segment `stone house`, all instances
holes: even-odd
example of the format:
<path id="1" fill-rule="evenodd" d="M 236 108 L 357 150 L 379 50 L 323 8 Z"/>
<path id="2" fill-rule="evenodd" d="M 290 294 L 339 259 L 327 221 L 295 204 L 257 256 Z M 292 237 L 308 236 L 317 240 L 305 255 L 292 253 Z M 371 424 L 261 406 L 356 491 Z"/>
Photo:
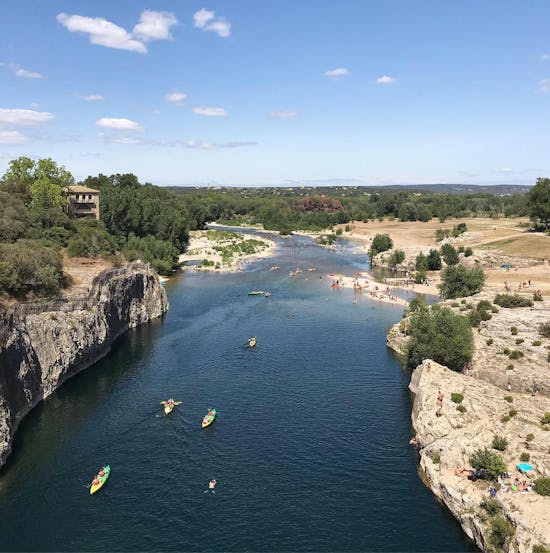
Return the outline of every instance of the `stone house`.
<path id="1" fill-rule="evenodd" d="M 73 186 L 69 186 L 66 191 L 67 197 L 67 213 L 79 218 L 82 217 L 100 219 L 99 200 L 99 191 L 97 190 L 80 185 L 75 185 Z"/>

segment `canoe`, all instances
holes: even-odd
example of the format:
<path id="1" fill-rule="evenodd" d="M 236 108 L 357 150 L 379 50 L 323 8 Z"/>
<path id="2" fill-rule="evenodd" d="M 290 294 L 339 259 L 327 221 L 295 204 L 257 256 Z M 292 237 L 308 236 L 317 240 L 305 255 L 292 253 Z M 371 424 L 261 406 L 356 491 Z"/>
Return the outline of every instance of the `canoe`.
<path id="1" fill-rule="evenodd" d="M 104 467 L 104 469 L 105 473 L 103 477 L 97 479 L 99 480 L 98 484 L 92 484 L 90 488 L 90 493 L 91 495 L 95 493 L 100 489 L 101 489 L 109 477 L 110 473 L 110 466 L 108 465 Z"/>
<path id="2" fill-rule="evenodd" d="M 255 337 L 249 339 L 249 347 L 255 347 L 257 341 Z"/>
<path id="3" fill-rule="evenodd" d="M 266 297 L 270 297 L 271 295 L 271 293 L 267 291 L 264 293 L 265 298 Z"/>
<path id="4" fill-rule="evenodd" d="M 205 415 L 202 422 L 202 428 L 206 428 L 207 427 L 213 423 L 215 419 L 217 414 L 216 409 L 211 409 L 212 415 Z"/>
<path id="5" fill-rule="evenodd" d="M 248 292 L 248 295 L 264 295 L 265 293 L 265 291 L 252 291 Z"/>
<path id="6" fill-rule="evenodd" d="M 165 415 L 167 415 L 171 413 L 176 405 L 179 405 L 183 402 L 179 401 L 174 401 L 171 405 L 166 401 L 161 401 L 163 402 L 159 402 L 165 407 L 163 407 Z"/>

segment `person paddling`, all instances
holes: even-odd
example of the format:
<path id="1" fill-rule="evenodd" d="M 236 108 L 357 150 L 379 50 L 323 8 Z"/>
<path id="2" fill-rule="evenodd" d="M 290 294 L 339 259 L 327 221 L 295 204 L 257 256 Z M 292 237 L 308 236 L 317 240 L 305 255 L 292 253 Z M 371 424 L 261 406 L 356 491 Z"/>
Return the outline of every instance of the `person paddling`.
<path id="1" fill-rule="evenodd" d="M 210 491 L 215 494 L 215 490 L 214 489 L 217 483 L 218 482 L 214 479 L 213 479 L 209 481 L 208 488 L 204 493 L 206 493 Z"/>

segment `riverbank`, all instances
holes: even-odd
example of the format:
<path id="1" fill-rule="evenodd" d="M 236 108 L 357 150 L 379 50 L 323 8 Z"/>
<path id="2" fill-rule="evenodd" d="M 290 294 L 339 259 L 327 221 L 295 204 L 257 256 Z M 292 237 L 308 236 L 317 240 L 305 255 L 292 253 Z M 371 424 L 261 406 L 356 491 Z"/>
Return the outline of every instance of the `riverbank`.
<path id="1" fill-rule="evenodd" d="M 536 478 L 550 476 L 550 434 L 541 422 L 545 413 L 550 412 L 550 382 L 548 378 L 548 351 L 550 339 L 540 334 L 540 324 L 550 320 L 550 301 L 546 299 L 529 307 L 511 309 L 493 306 L 491 317 L 474 330 L 474 355 L 466 372 L 458 373 L 427 359 L 412 374 L 410 388 L 415 395 L 412 418 L 425 483 L 449 509 L 462 526 L 467 535 L 483 550 L 489 550 L 494 539 L 494 518 L 482 506 L 482 502 L 488 499 L 490 483 L 483 480 L 472 481 L 466 478 L 467 470 L 460 477 L 455 474 L 456 469 L 470 469 L 469 459 L 477 449 L 492 448 L 494 436 L 500 436 L 507 441 L 503 452 L 499 451 L 507 465 L 510 478 L 501 480 L 501 486 L 496 495 L 501 515 L 510 526 L 511 535 L 503 550 L 531 553 L 533 545 L 550 546 L 550 528 L 546 518 L 550 508 L 550 497 L 543 497 L 532 491 L 521 493 L 512 490 L 506 493 L 509 484 L 516 477 L 521 481 L 533 482 Z M 485 289 L 481 294 L 460 300 L 447 300 L 441 304 L 464 316 L 482 301 L 492 303 L 495 293 Z M 400 355 L 404 354 L 408 339 L 406 332 L 408 318 L 390 328 L 386 344 Z M 526 477 L 516 470 L 516 465 L 526 458 L 533 469 Z M 441 406 L 437 403 L 440 393 L 444 396 Z"/>
<path id="2" fill-rule="evenodd" d="M 12 439 L 22 418 L 41 401 L 49 396 L 69 378 L 93 364 L 107 354 L 116 338 L 128 330 L 163 315 L 168 310 L 168 303 L 164 289 L 160 284 L 157 274 L 147 265 L 135 263 L 118 268 L 107 269 L 94 278 L 87 293 L 79 296 L 75 295 L 48 303 L 37 303 L 13 304 L 0 314 L 0 467 L 4 463 L 11 450 Z"/>
<path id="3" fill-rule="evenodd" d="M 408 306 L 408 301 L 395 295 L 393 288 L 397 288 L 385 284 L 374 281 L 367 273 L 358 273 L 353 277 L 349 277 L 341 275 L 331 274 L 326 275 L 325 279 L 329 282 L 331 287 L 336 289 L 341 288 L 354 289 L 354 301 L 358 300 L 361 296 L 381 303 L 388 303 L 393 305 Z"/>
<path id="4" fill-rule="evenodd" d="M 183 270 L 190 270 L 214 272 L 236 272 L 242 270 L 246 263 L 256 260 L 275 256 L 276 242 L 260 236 L 248 237 L 243 234 L 219 229 L 191 231 L 188 246 L 186 252 L 180 255 L 179 260 Z"/>

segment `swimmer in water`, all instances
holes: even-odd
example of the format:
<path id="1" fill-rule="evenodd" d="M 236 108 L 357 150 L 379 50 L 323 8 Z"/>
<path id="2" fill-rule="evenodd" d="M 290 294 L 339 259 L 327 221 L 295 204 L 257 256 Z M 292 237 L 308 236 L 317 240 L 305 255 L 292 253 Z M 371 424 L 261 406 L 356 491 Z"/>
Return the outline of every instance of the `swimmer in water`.
<path id="1" fill-rule="evenodd" d="M 215 490 L 214 489 L 217 483 L 218 482 L 214 479 L 213 479 L 209 481 L 208 488 L 204 493 L 206 493 L 210 491 L 215 494 Z"/>

